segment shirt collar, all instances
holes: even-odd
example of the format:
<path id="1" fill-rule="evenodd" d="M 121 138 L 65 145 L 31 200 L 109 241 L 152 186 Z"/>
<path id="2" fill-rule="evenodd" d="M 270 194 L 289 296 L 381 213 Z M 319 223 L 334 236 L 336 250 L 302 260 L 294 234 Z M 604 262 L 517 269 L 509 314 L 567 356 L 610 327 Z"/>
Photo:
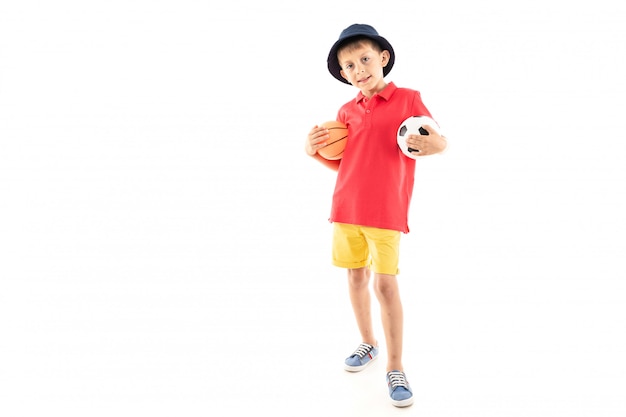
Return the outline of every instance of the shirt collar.
<path id="1" fill-rule="evenodd" d="M 385 99 L 387 102 L 393 93 L 397 88 L 393 82 L 389 82 L 385 88 L 380 92 L 374 95 L 376 96 L 377 95 L 384 99 Z M 362 93 L 360 90 L 356 98 L 356 102 L 358 103 L 362 101 L 362 100 L 366 98 Z"/>

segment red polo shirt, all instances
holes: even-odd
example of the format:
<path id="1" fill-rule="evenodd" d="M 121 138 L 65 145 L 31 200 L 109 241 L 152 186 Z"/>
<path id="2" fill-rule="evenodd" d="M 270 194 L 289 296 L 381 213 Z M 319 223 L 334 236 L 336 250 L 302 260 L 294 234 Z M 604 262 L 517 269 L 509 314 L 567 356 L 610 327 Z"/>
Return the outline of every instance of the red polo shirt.
<path id="1" fill-rule="evenodd" d="M 396 137 L 399 126 L 408 116 L 427 116 L 432 117 L 423 103 L 419 91 L 403 88 L 398 88 L 391 82 L 381 92 L 368 99 L 360 92 L 355 99 L 343 105 L 338 112 L 337 119 L 348 126 L 348 140 L 339 168 L 332 203 L 330 221 L 395 230 L 408 233 L 408 212 L 414 184 L 415 160 L 405 156 L 398 147 Z"/>

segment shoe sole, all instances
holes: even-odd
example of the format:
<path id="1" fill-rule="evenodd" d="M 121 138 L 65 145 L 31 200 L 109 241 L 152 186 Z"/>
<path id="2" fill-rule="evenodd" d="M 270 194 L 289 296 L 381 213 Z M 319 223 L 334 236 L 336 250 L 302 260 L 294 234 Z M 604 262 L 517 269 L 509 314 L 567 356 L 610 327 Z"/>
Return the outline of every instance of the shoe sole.
<path id="1" fill-rule="evenodd" d="M 373 362 L 377 359 L 378 355 L 376 356 L 375 356 L 366 363 L 360 366 L 353 366 L 345 364 L 344 365 L 344 369 L 349 372 L 359 372 L 363 370 L 367 367 Z"/>
<path id="2" fill-rule="evenodd" d="M 394 400 L 392 399 L 391 401 L 394 406 L 397 407 L 401 408 L 411 406 L 413 403 L 413 397 L 411 397 L 404 400 Z"/>

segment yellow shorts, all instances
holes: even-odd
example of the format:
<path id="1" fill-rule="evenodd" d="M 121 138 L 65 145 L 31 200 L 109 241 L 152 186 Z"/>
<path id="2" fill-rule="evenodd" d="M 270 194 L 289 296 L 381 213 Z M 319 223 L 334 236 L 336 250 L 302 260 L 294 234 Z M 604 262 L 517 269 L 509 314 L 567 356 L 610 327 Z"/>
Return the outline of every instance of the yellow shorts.
<path id="1" fill-rule="evenodd" d="M 332 261 L 333 265 L 344 268 L 355 269 L 370 266 L 375 273 L 394 275 L 399 274 L 399 252 L 401 235 L 400 231 L 340 223 L 334 223 L 332 253 Z"/>

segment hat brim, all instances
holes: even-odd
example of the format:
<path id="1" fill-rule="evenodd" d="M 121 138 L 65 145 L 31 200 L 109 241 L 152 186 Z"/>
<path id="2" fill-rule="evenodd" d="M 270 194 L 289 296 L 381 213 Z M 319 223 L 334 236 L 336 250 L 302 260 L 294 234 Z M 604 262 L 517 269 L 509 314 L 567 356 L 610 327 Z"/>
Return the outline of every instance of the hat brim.
<path id="1" fill-rule="evenodd" d="M 346 84 L 351 84 L 341 74 L 341 68 L 338 61 L 337 52 L 341 46 L 353 39 L 359 37 L 366 37 L 373 40 L 379 44 L 382 49 L 389 51 L 390 57 L 388 63 L 383 69 L 383 76 L 386 76 L 391 70 L 395 61 L 395 54 L 392 46 L 383 36 L 376 36 L 366 33 L 358 33 L 348 37 L 340 39 L 333 45 L 329 53 L 327 60 L 328 69 L 332 76 L 338 80 Z"/>

